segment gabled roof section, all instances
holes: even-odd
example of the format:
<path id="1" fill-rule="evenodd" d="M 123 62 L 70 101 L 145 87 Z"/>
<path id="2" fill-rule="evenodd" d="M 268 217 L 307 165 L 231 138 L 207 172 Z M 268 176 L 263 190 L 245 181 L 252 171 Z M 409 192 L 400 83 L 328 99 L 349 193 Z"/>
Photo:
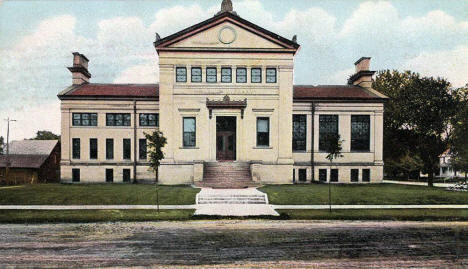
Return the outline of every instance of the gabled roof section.
<path id="1" fill-rule="evenodd" d="M 9 145 L 9 154 L 26 155 L 44 155 L 49 156 L 55 147 L 58 143 L 58 140 L 22 140 L 18 141 L 12 141 Z"/>
<path id="2" fill-rule="evenodd" d="M 222 12 L 204 21 L 161 39 L 157 39 L 154 43 L 157 52 L 165 50 L 183 50 L 187 51 L 187 49 L 169 47 L 173 44 L 181 41 L 218 25 L 222 23 L 229 22 L 280 46 L 282 49 L 273 50 L 268 51 L 279 52 L 280 51 L 285 52 L 289 51 L 295 54 L 299 48 L 301 46 L 295 42 L 265 29 L 242 18 L 232 12 Z M 237 50 L 231 47 L 223 50 L 225 51 L 235 51 Z M 191 48 L 193 51 L 195 48 Z M 268 52 L 266 49 L 265 52 Z"/>
<path id="3" fill-rule="evenodd" d="M 295 101 L 304 100 L 330 100 L 353 101 L 361 101 L 384 102 L 389 99 L 386 96 L 376 91 L 371 89 L 367 89 L 359 86 L 351 85 L 319 85 L 315 86 L 311 85 L 294 85 L 293 97 Z"/>
<path id="4" fill-rule="evenodd" d="M 69 87 L 57 95 L 61 100 L 70 99 L 83 99 L 90 98 L 94 99 L 105 98 L 110 98 L 129 99 L 136 98 L 159 99 L 159 84 L 113 84 L 91 83 L 87 83 L 79 85 L 74 85 Z"/>

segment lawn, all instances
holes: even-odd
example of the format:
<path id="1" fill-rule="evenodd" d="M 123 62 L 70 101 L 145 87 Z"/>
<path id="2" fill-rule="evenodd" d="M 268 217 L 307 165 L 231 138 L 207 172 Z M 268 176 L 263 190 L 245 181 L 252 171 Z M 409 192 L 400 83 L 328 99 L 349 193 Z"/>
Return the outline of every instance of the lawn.
<path id="1" fill-rule="evenodd" d="M 156 205 L 156 188 L 159 188 L 159 203 L 162 205 L 176 205 L 195 204 L 195 196 L 201 189 L 185 186 L 162 186 L 139 184 L 82 184 L 78 185 L 64 184 L 38 184 L 34 185 L 6 186 L 0 187 L 0 205 L 126 205 Z"/>
<path id="2" fill-rule="evenodd" d="M 360 205 L 366 204 L 370 205 L 389 204 L 468 204 L 468 192 L 451 192 L 441 188 L 431 188 L 423 186 L 414 186 L 390 184 L 364 184 L 362 185 L 331 185 L 332 203 L 343 205 L 353 204 Z M 259 190 L 268 194 L 268 199 L 271 204 L 288 204 L 292 205 L 311 204 L 311 205 L 328 204 L 328 184 L 309 184 L 307 185 L 271 185 L 260 188 Z"/>
<path id="3" fill-rule="evenodd" d="M 191 219 L 191 218 L 195 210 L 161 210 L 159 213 L 155 210 L 62 210 L 58 211 L 48 210 L 0 210 L 0 223 L 46 223 L 51 222 L 55 223 L 59 222 L 63 223 L 92 222 L 127 221 L 182 221 Z"/>

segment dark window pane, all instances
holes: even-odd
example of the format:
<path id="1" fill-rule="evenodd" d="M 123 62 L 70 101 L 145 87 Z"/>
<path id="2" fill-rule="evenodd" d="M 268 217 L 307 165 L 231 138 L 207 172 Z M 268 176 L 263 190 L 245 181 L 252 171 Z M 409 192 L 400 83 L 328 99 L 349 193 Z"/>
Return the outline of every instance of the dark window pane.
<path id="1" fill-rule="evenodd" d="M 269 146 L 269 118 L 261 117 L 259 118 L 257 118 L 257 146 Z"/>
<path id="2" fill-rule="evenodd" d="M 370 115 L 351 115 L 351 151 L 369 151 L 370 147 Z"/>
<path id="3" fill-rule="evenodd" d="M 147 158 L 147 143 L 146 139 L 139 139 L 139 159 L 146 160 Z"/>
<path id="4" fill-rule="evenodd" d="M 358 182 L 359 180 L 359 169 L 351 169 L 351 182 Z"/>
<path id="5" fill-rule="evenodd" d="M 186 82 L 187 80 L 187 71 L 185 67 L 177 67 L 176 70 L 176 82 Z"/>
<path id="6" fill-rule="evenodd" d="M 191 70 L 191 81 L 194 82 L 202 82 L 202 71 L 200 67 L 193 67 Z"/>
<path id="7" fill-rule="evenodd" d="M 196 144 L 196 123 L 195 118 L 191 117 L 187 117 L 189 118 L 183 118 L 183 146 L 186 147 L 194 147 Z"/>
<path id="8" fill-rule="evenodd" d="M 370 169 L 363 169 L 362 172 L 362 181 L 365 182 L 370 182 Z"/>
<path id="9" fill-rule="evenodd" d="M 247 69 L 245 68 L 237 68 L 236 71 L 236 82 L 239 83 L 246 83 L 247 81 Z"/>
<path id="10" fill-rule="evenodd" d="M 106 169 L 106 182 L 113 182 L 113 169 Z"/>
<path id="11" fill-rule="evenodd" d="M 131 140 L 129 139 L 123 139 L 123 159 L 131 159 Z"/>
<path id="12" fill-rule="evenodd" d="M 217 82 L 217 69 L 214 67 L 210 67 L 206 68 L 206 82 L 210 83 L 214 83 Z"/>
<path id="13" fill-rule="evenodd" d="M 231 68 L 222 68 L 221 71 L 221 82 L 226 83 L 231 83 L 232 81 L 232 72 Z"/>
<path id="14" fill-rule="evenodd" d="M 130 182 L 130 171 L 131 173 L 130 169 L 123 169 L 123 182 Z"/>
<path id="15" fill-rule="evenodd" d="M 114 140 L 112 139 L 106 139 L 106 159 L 108 159 L 109 160 L 114 158 Z"/>
<path id="16" fill-rule="evenodd" d="M 338 169 L 331 169 L 330 177 L 330 181 L 333 182 L 338 182 Z"/>
<path id="17" fill-rule="evenodd" d="M 327 169 L 319 169 L 319 181 L 321 181 L 326 182 L 327 180 Z"/>
<path id="18" fill-rule="evenodd" d="M 266 73 L 266 82 L 269 83 L 276 83 L 277 81 L 277 73 L 275 68 L 267 68 Z"/>
<path id="19" fill-rule="evenodd" d="M 97 159 L 98 153 L 98 143 L 97 139 L 93 138 L 91 138 L 90 141 L 90 159 Z"/>
<path id="20" fill-rule="evenodd" d="M 72 168 L 72 182 L 80 182 L 80 169 L 78 169 L 74 168 L 73 170 Z"/>
<path id="21" fill-rule="evenodd" d="M 306 169 L 299 169 L 299 181 L 301 182 L 305 182 L 307 180 L 306 175 Z"/>
<path id="22" fill-rule="evenodd" d="M 252 68 L 251 71 L 251 82 L 254 83 L 261 83 L 262 79 L 261 78 L 261 68 Z"/>
<path id="23" fill-rule="evenodd" d="M 75 159 L 80 159 L 80 138 L 73 138 L 72 141 L 72 158 Z"/>
<path id="24" fill-rule="evenodd" d="M 296 151 L 302 150 L 306 150 L 306 120 L 307 116 L 305 115 L 293 115 L 293 150 Z"/>
<path id="25" fill-rule="evenodd" d="M 142 126 L 146 126 L 148 125 L 147 114 L 140 114 L 140 125 Z"/>
<path id="26" fill-rule="evenodd" d="M 333 135 L 337 135 L 338 133 L 338 115 L 319 115 L 319 148 L 320 152 L 325 150 L 326 141 L 328 136 Z"/>

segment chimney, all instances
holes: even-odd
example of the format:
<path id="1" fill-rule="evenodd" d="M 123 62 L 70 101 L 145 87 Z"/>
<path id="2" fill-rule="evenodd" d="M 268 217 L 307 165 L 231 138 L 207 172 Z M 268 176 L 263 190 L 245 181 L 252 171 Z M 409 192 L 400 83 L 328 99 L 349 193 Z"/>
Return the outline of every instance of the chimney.
<path id="1" fill-rule="evenodd" d="M 89 83 L 89 79 L 91 78 L 91 74 L 88 71 L 88 64 L 89 60 L 86 57 L 86 56 L 77 52 L 73 52 L 73 66 L 68 68 L 72 74 L 72 84 L 75 85 L 80 85 L 85 83 Z"/>
<path id="2" fill-rule="evenodd" d="M 370 71 L 370 61 L 371 57 L 361 57 L 359 60 L 354 63 L 355 65 L 355 74 L 351 76 L 348 80 L 348 84 L 351 85 L 355 85 L 360 86 L 366 88 L 371 88 L 372 86 L 372 77 L 375 72 L 376 71 Z"/>

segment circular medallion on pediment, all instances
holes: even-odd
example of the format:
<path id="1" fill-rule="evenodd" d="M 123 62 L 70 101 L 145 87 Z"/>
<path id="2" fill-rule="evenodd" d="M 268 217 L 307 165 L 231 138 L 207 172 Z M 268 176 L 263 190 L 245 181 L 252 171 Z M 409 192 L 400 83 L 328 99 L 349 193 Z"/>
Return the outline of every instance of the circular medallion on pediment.
<path id="1" fill-rule="evenodd" d="M 235 29 L 229 26 L 225 26 L 219 30 L 219 33 L 218 38 L 221 43 L 226 44 L 230 44 L 234 42 L 236 40 L 237 36 Z"/>

